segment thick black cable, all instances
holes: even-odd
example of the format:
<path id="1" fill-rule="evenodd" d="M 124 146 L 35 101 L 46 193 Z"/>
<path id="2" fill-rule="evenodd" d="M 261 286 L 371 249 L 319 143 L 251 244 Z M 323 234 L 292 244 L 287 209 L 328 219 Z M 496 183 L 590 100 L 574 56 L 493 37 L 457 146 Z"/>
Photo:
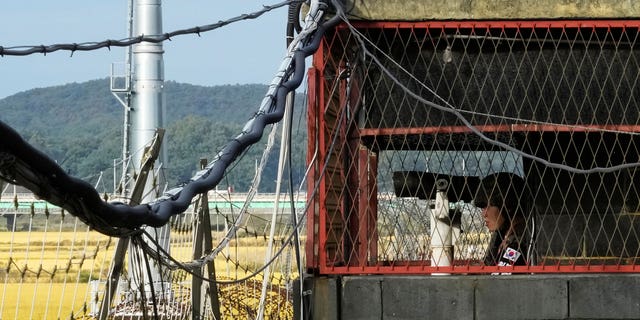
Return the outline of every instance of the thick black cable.
<path id="1" fill-rule="evenodd" d="M 247 124 L 244 131 L 231 142 L 224 147 L 206 174 L 202 179 L 194 180 L 189 183 L 178 193 L 166 201 L 161 201 L 151 205 L 148 212 L 142 216 L 146 223 L 153 226 L 162 225 L 171 215 L 186 211 L 190 202 L 197 194 L 205 192 L 215 187 L 220 180 L 227 167 L 234 161 L 236 156 L 249 146 L 259 141 L 266 126 L 282 120 L 287 94 L 299 86 L 304 76 L 305 68 L 305 58 L 317 50 L 323 35 L 327 28 L 332 27 L 340 21 L 340 17 L 336 16 L 327 22 L 319 25 L 309 44 L 295 51 L 292 62 L 293 68 L 289 72 L 293 72 L 289 80 L 279 85 L 273 106 L 275 109 L 269 113 L 257 113 Z"/>
<path id="2" fill-rule="evenodd" d="M 3 138 L 0 142 L 0 158 L 8 158 L 8 162 L 0 167 L 0 176 L 13 177 L 12 173 L 17 169 L 25 170 L 40 179 L 33 181 L 10 179 L 14 182 L 28 188 L 41 198 L 66 210 L 100 232 L 113 236 L 129 235 L 134 230 L 143 225 L 159 227 L 165 224 L 171 216 L 184 212 L 188 207 L 195 196 L 215 188 L 228 168 L 244 150 L 261 139 L 265 127 L 281 120 L 283 116 L 287 94 L 298 87 L 301 83 L 305 72 L 305 58 L 316 51 L 326 30 L 334 26 L 341 21 L 338 15 L 318 25 L 304 45 L 294 51 L 290 65 L 282 79 L 289 79 L 278 84 L 275 90 L 275 97 L 271 97 L 271 112 L 259 111 L 245 126 L 242 133 L 236 137 L 221 150 L 214 161 L 202 175 L 195 177 L 181 189 L 158 200 L 154 203 L 132 206 L 118 202 L 107 203 L 102 201 L 96 190 L 86 182 L 68 175 L 64 171 L 57 163 L 22 139 L 16 131 L 0 121 L 0 134 Z M 108 222 L 106 226 L 101 224 Z"/>
<path id="3" fill-rule="evenodd" d="M 285 248 L 292 240 L 294 236 L 294 231 L 284 241 L 284 245 L 279 248 L 269 261 L 252 273 L 242 278 L 227 281 L 208 278 L 197 274 L 191 270 L 194 266 L 189 266 L 184 263 L 179 261 L 172 256 L 163 248 L 156 243 L 156 248 L 158 249 L 154 256 L 159 263 L 163 263 L 169 267 L 170 267 L 159 254 L 161 253 L 164 255 L 179 268 L 195 277 L 207 282 L 221 284 L 235 284 L 243 282 L 256 276 L 273 263 L 283 253 Z M 329 162 L 330 157 L 327 157 L 323 164 L 318 178 L 311 193 L 311 199 L 317 193 Z M 328 150 L 327 154 L 331 154 L 336 144 L 338 135 L 334 135 Z M 302 214 L 302 218 L 304 218 L 310 209 L 311 200 L 308 200 Z M 340 114 L 338 121 L 343 121 L 346 114 L 346 107 Z M 150 238 L 150 236 L 146 230 L 141 231 Z M 146 245 L 147 250 L 151 249 L 143 240 L 142 244 Z M 196 267 L 200 267 L 199 263 Z"/>
<path id="4" fill-rule="evenodd" d="M 45 154 L 29 144 L 12 128 L 0 121 L 0 173 L 0 178 L 27 188 L 40 198 L 60 207 L 69 212 L 94 229 L 102 233 L 114 236 L 127 236 L 137 233 L 133 228 L 128 228 L 123 225 L 111 225 L 106 222 L 112 220 L 109 215 L 93 213 L 99 212 L 103 202 L 98 192 L 88 183 L 80 179 L 70 176 L 54 161 Z"/>
<path id="5" fill-rule="evenodd" d="M 199 193 L 205 192 L 215 187 L 229 164 L 234 161 L 236 155 L 241 153 L 245 148 L 259 141 L 266 126 L 281 120 L 284 113 L 286 98 L 288 93 L 299 86 L 304 76 L 305 58 L 317 50 L 325 30 L 340 21 L 335 17 L 327 23 L 320 25 L 314 34 L 309 44 L 299 49 L 294 53 L 292 62 L 293 68 L 288 71 L 291 75 L 290 79 L 279 86 L 276 91 L 276 96 L 273 104 L 274 110 L 269 113 L 258 113 L 248 123 L 243 132 L 223 148 L 215 162 L 211 166 L 206 176 L 199 180 L 195 180 L 186 185 L 179 194 L 172 197 L 170 201 L 163 201 L 153 205 L 151 209 L 154 218 L 165 220 L 175 213 L 185 211 L 192 198 Z"/>
<path id="6" fill-rule="evenodd" d="M 145 241 L 141 241 L 142 247 L 155 259 L 160 263 L 162 263 L 170 269 L 174 269 L 179 268 L 189 274 L 209 283 L 228 284 L 237 284 L 252 278 L 259 274 L 270 265 L 283 253 L 285 248 L 293 239 L 294 233 L 292 232 L 283 243 L 284 243 L 269 261 L 252 273 L 242 278 L 228 281 L 212 279 L 196 274 L 192 269 L 202 267 L 206 262 L 205 257 L 189 262 L 180 262 L 157 243 L 155 243 L 157 250 L 153 251 Z M 326 157 L 319 171 L 319 175 L 311 191 L 302 213 L 300 218 L 304 219 L 311 208 L 311 199 L 315 197 L 319 189 L 329 163 L 330 157 Z M 332 154 L 337 142 L 338 135 L 333 135 L 327 154 Z M 337 122 L 341 122 L 345 120 L 347 107 L 344 107 L 339 116 Z M 151 242 L 155 241 L 150 236 L 147 231 L 143 229 L 142 233 L 147 235 Z M 164 260 L 160 254 L 162 254 L 170 261 L 174 263 L 174 266 Z"/>

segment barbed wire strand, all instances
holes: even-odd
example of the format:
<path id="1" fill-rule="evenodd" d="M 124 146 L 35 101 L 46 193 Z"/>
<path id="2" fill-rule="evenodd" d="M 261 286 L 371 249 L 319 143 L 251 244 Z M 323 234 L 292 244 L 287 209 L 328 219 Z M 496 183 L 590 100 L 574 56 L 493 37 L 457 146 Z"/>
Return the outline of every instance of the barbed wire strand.
<path id="1" fill-rule="evenodd" d="M 263 5 L 263 9 L 252 13 L 244 14 L 225 20 L 215 23 L 177 30 L 159 35 L 141 35 L 136 37 L 124 38 L 120 40 L 115 40 L 109 39 L 97 42 L 72 43 L 30 46 L 16 46 L 6 47 L 0 46 L 0 56 L 25 56 L 40 53 L 44 55 L 58 51 L 70 51 L 72 56 L 75 51 L 91 51 L 105 48 L 109 49 L 112 47 L 126 47 L 143 42 L 159 43 L 169 40 L 174 37 L 183 35 L 196 34 L 200 36 L 201 33 L 212 31 L 230 24 L 245 20 L 255 19 L 272 10 L 288 5 L 296 3 L 302 3 L 306 0 L 288 0 L 272 5 Z"/>

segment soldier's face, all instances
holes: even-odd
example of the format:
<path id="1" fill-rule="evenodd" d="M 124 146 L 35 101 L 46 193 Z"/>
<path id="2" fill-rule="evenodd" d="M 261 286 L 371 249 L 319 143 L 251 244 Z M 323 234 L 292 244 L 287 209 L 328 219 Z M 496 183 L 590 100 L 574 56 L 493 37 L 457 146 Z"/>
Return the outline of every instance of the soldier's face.
<path id="1" fill-rule="evenodd" d="M 497 206 L 487 205 L 482 211 L 483 216 L 485 220 L 485 223 L 490 232 L 497 231 L 504 222 L 504 217 L 500 214 L 500 210 Z"/>

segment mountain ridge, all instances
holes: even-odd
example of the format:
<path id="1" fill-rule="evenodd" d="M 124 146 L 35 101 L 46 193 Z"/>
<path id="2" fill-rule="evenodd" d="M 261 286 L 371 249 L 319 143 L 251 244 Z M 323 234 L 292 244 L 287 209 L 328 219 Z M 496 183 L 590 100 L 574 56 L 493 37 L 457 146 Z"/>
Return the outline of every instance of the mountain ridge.
<path id="1" fill-rule="evenodd" d="M 102 171 L 107 187 L 113 182 L 113 160 L 120 158 L 122 153 L 123 107 L 111 93 L 108 78 L 73 83 L 24 91 L 0 100 L 0 120 L 11 126 L 28 141 L 56 161 L 70 174 L 92 183 Z M 195 171 L 199 158 L 213 158 L 217 150 L 223 146 L 233 137 L 241 132 L 241 128 L 256 112 L 268 89 L 268 85 L 254 84 L 221 85 L 210 87 L 167 81 L 165 85 L 166 128 L 167 134 L 164 142 L 169 158 L 166 174 L 170 185 L 178 184 L 189 179 Z M 253 174 L 254 160 L 249 163 L 238 163 L 225 179 L 239 191 L 248 187 Z M 297 161 L 296 166 L 303 166 L 307 126 L 296 123 L 293 128 L 300 130 L 294 136 Z M 305 122 L 302 103 L 296 103 L 294 120 Z M 258 159 L 262 151 L 253 148 L 243 156 Z M 267 168 L 267 174 L 274 174 L 276 168 Z M 273 182 L 274 177 L 262 179 Z M 271 186 L 265 186 L 267 192 Z"/>

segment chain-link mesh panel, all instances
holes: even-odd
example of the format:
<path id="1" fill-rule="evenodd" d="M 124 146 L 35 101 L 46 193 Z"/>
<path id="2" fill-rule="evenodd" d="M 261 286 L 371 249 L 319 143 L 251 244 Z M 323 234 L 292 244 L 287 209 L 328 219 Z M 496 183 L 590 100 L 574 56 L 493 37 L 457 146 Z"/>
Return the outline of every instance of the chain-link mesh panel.
<path id="1" fill-rule="evenodd" d="M 310 73 L 309 148 L 313 184 L 320 190 L 314 201 L 316 214 L 309 214 L 310 267 L 319 268 L 322 273 L 553 272 L 638 271 L 640 197 L 636 186 L 640 124 L 638 74 L 638 23 L 634 21 L 594 21 L 512 22 L 372 23 L 345 25 L 326 37 L 319 52 L 314 57 L 315 69 Z"/>

